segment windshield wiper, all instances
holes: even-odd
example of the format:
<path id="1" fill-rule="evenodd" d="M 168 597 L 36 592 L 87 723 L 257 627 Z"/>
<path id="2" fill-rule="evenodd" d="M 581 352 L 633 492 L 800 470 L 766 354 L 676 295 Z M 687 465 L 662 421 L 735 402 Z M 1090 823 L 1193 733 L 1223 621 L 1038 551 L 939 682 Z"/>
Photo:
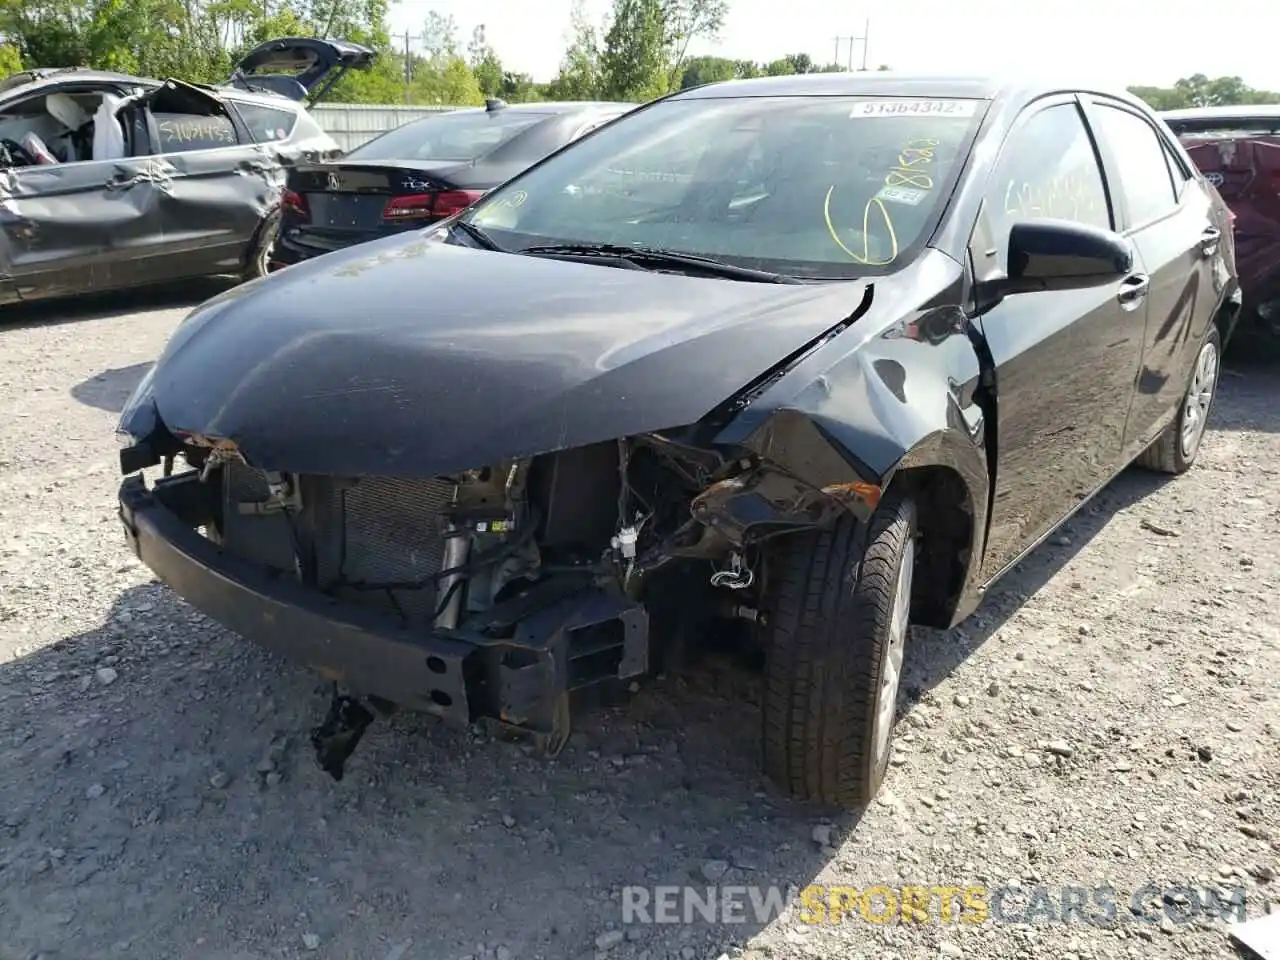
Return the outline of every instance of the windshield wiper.
<path id="1" fill-rule="evenodd" d="M 481 228 L 462 219 L 454 221 L 453 227 L 460 229 L 470 238 L 482 246 L 485 250 L 497 251 L 501 249 L 497 243 Z"/>
<path id="2" fill-rule="evenodd" d="M 642 267 L 655 267 L 668 266 L 679 267 L 729 279 L 769 283 L 798 284 L 804 281 L 787 275 L 733 265 L 710 257 L 651 248 L 603 243 L 564 243 L 529 246 L 513 252 L 537 256 L 561 256 L 569 258 L 599 258 L 620 260 Z"/>

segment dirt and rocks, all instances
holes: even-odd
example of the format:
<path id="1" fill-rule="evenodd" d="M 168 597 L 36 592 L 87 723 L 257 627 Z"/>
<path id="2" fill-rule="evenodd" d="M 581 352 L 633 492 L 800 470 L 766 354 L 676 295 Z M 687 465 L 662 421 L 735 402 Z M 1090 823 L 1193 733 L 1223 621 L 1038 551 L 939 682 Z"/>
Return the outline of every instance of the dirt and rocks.
<path id="1" fill-rule="evenodd" d="M 1280 611 L 1280 371 L 1230 362 L 1199 467 L 1175 482 L 1131 471 L 1013 573 L 967 625 L 946 634 L 917 631 L 910 657 L 898 752 L 882 797 L 859 819 L 791 803 L 759 778 L 756 765 L 756 680 L 740 666 L 711 664 L 683 679 L 647 682 L 629 702 L 582 718 L 566 752 L 549 762 L 516 745 L 408 715 L 374 725 L 340 784 L 314 766 L 306 736 L 326 708 L 326 690 L 312 675 L 231 637 L 158 586 L 124 549 L 116 514 L 115 414 L 188 306 L 174 294 L 6 312 L 0 331 L 0 958 L 252 958 L 311 956 L 360 960 L 445 960 L 806 958 L 1029 957 L 1072 959 L 1227 955 L 1225 924 L 1194 909 L 1205 890 L 1243 891 L 1251 917 L 1280 900 Z M 623 887 L 656 885 L 802 887 L 813 882 L 852 888 L 987 885 L 987 922 L 924 922 L 869 922 L 856 906 L 843 924 L 804 924 L 801 906 L 771 921 L 720 924 L 623 924 Z M 1104 895 L 1061 923 L 1065 887 L 1114 889 L 1115 924 L 1092 924 Z M 1151 886 L 1148 918 L 1134 917 L 1130 896 Z"/>

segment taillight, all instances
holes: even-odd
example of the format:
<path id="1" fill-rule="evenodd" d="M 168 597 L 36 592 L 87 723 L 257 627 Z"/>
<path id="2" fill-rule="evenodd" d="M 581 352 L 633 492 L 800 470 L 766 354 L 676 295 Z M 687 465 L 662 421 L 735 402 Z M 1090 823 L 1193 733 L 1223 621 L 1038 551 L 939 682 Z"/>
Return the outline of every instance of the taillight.
<path id="1" fill-rule="evenodd" d="M 305 197 L 299 193 L 289 189 L 285 189 L 282 194 L 281 201 L 282 210 L 304 217 L 309 216 L 309 208 Z"/>
<path id="2" fill-rule="evenodd" d="M 388 201 L 383 212 L 383 220 L 400 220 L 431 216 L 433 203 L 436 195 L 431 193 L 405 195 L 393 198 Z"/>
<path id="3" fill-rule="evenodd" d="M 399 221 L 423 218 L 441 218 L 450 216 L 467 208 L 483 196 L 484 191 L 457 190 L 432 193 L 412 194 L 395 197 L 388 201 L 383 212 L 383 221 Z"/>
<path id="4" fill-rule="evenodd" d="M 435 210 L 437 216 L 446 217 L 462 211 L 482 198 L 485 191 L 463 190 L 443 192 L 437 195 Z"/>

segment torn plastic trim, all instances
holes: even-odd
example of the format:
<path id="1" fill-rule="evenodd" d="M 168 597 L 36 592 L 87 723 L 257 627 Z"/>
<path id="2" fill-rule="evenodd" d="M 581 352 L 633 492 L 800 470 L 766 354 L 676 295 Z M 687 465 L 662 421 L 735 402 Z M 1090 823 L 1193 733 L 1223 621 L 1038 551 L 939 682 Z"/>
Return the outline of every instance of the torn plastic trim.
<path id="1" fill-rule="evenodd" d="M 829 525 L 842 513 L 851 512 L 862 521 L 868 520 L 879 501 L 881 491 L 877 485 L 860 480 L 828 484 L 822 487 L 814 487 L 768 464 L 762 464 L 739 476 L 714 483 L 691 501 L 691 511 L 694 517 L 736 548 L 743 549 L 778 535 Z"/>

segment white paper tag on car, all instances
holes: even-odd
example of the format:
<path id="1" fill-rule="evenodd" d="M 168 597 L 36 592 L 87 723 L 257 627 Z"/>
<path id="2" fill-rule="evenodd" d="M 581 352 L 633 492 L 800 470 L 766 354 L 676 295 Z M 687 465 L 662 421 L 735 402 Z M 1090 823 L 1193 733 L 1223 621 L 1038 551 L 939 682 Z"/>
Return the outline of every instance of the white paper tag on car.
<path id="1" fill-rule="evenodd" d="M 962 118 L 973 117 L 978 102 L 971 99 L 940 99 L 903 98 L 891 100 L 870 100 L 859 103 L 850 111 L 850 119 L 878 117 L 943 117 Z"/>
<path id="2" fill-rule="evenodd" d="M 876 196 L 880 200 L 899 204 L 918 205 L 928 194 L 927 190 L 903 187 L 890 187 L 886 186 L 881 189 Z"/>

